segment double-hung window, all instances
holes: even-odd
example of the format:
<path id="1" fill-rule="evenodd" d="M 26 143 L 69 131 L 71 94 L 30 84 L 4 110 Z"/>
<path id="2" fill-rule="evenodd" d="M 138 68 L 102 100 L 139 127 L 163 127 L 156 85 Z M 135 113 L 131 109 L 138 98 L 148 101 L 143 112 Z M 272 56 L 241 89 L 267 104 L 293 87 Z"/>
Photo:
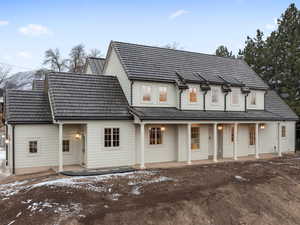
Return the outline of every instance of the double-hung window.
<path id="1" fill-rule="evenodd" d="M 219 101 L 219 89 L 217 88 L 212 88 L 211 91 L 211 101 L 213 104 L 217 104 Z"/>
<path id="2" fill-rule="evenodd" d="M 200 148 L 200 127 L 192 127 L 191 130 L 191 149 L 194 150 L 199 150 Z"/>
<path id="3" fill-rule="evenodd" d="M 250 105 L 251 105 L 255 106 L 256 104 L 256 93 L 255 92 L 251 92 L 250 95 Z"/>
<path id="4" fill-rule="evenodd" d="M 239 105 L 239 92 L 235 90 L 234 89 L 231 93 L 231 104 L 234 105 Z"/>
<path id="5" fill-rule="evenodd" d="M 159 102 L 162 103 L 166 103 L 167 101 L 167 87 L 160 87 L 159 90 Z"/>
<path id="6" fill-rule="evenodd" d="M 159 127 L 152 127 L 150 128 L 149 129 L 149 144 L 152 145 L 158 145 L 163 143 L 163 132 L 161 128 Z"/>
<path id="7" fill-rule="evenodd" d="M 38 142 L 36 141 L 29 141 L 29 153 L 32 154 L 36 154 L 38 151 Z"/>
<path id="8" fill-rule="evenodd" d="M 120 145 L 120 128 L 105 128 L 104 131 L 104 147 L 119 147 Z"/>
<path id="9" fill-rule="evenodd" d="M 151 98 L 151 93 L 152 89 L 151 91 L 151 86 L 147 86 L 146 85 L 142 86 L 142 102 L 147 103 L 151 103 L 152 99 Z"/>
<path id="10" fill-rule="evenodd" d="M 196 103 L 197 101 L 197 88 L 193 87 L 190 87 L 189 90 L 189 102 L 192 103 Z"/>

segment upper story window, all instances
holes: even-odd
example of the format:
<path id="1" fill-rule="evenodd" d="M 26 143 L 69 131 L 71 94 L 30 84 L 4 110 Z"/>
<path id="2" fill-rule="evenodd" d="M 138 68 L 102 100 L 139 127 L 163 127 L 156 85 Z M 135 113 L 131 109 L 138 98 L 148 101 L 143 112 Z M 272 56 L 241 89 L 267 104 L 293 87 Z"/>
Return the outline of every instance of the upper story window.
<path id="1" fill-rule="evenodd" d="M 251 92 L 250 95 L 250 104 L 252 105 L 256 105 L 256 93 L 255 92 Z"/>
<path id="2" fill-rule="evenodd" d="M 142 86 L 142 101 L 145 102 L 151 102 L 151 86 Z"/>
<path id="3" fill-rule="evenodd" d="M 36 141 L 29 141 L 29 153 L 32 153 L 33 154 L 38 152 L 38 142 Z"/>
<path id="4" fill-rule="evenodd" d="M 211 102 L 215 104 L 217 104 L 219 101 L 219 89 L 217 88 L 212 88 L 211 91 Z"/>
<path id="5" fill-rule="evenodd" d="M 239 92 L 235 90 L 231 92 L 231 101 L 232 105 L 239 105 Z"/>
<path id="6" fill-rule="evenodd" d="M 197 88 L 193 87 L 190 87 L 189 90 L 189 99 L 190 103 L 196 103 L 197 101 Z"/>
<path id="7" fill-rule="evenodd" d="M 105 128 L 104 131 L 104 147 L 119 147 L 120 145 L 120 128 Z"/>
<path id="8" fill-rule="evenodd" d="M 167 87 L 160 87 L 159 90 L 159 102 L 162 103 L 166 103 L 167 101 Z"/>

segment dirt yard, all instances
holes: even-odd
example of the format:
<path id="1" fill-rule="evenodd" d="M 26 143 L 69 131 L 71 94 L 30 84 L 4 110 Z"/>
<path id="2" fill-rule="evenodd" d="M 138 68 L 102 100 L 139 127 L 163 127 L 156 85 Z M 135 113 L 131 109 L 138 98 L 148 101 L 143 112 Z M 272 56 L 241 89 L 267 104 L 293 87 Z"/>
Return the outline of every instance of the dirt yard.
<path id="1" fill-rule="evenodd" d="M 181 168 L 146 170 L 133 173 L 101 176 L 81 177 L 65 177 L 54 175 L 47 175 L 19 177 L 2 182 L 0 186 L 0 225 L 60 224 L 67 225 L 86 224 L 90 225 L 97 224 L 120 224 L 124 225 L 157 224 L 165 225 L 200 224 L 223 225 L 251 224 L 276 225 L 300 224 L 300 155 L 286 155 L 281 158 L 266 160 L 239 162 L 231 162 L 205 165 L 189 166 Z"/>

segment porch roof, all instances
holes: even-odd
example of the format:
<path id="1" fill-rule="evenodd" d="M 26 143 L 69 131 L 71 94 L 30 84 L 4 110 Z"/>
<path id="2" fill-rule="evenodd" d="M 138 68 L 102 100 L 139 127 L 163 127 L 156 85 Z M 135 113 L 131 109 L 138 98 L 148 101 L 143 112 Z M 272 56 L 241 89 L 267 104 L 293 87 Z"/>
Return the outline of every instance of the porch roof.
<path id="1" fill-rule="evenodd" d="M 132 112 L 136 115 L 142 120 L 209 120 L 230 121 L 234 120 L 243 121 L 259 121 L 257 120 L 266 121 L 273 121 L 282 120 L 282 118 L 274 113 L 262 110 L 250 110 L 246 112 L 242 111 L 215 111 L 209 110 L 205 111 L 201 110 L 180 110 L 174 107 L 133 107 Z"/>

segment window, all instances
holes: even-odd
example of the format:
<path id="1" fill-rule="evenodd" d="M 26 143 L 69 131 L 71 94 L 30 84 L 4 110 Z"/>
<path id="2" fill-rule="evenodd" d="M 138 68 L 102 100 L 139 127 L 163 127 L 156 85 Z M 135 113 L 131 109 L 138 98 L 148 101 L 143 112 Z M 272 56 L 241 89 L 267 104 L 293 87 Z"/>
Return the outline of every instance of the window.
<path id="1" fill-rule="evenodd" d="M 142 86 L 142 101 L 145 102 L 151 102 L 151 86 Z"/>
<path id="2" fill-rule="evenodd" d="M 231 127 L 231 141 L 233 144 L 234 140 L 234 127 Z"/>
<path id="3" fill-rule="evenodd" d="M 256 105 L 256 93 L 255 92 L 251 92 L 250 97 L 250 104 L 252 105 Z"/>
<path id="4" fill-rule="evenodd" d="M 286 137 L 286 126 L 282 126 L 281 129 L 281 135 L 283 138 Z"/>
<path id="5" fill-rule="evenodd" d="M 214 104 L 218 103 L 219 99 L 219 89 L 217 88 L 212 88 L 211 91 L 211 99 L 212 103 L 216 103 Z"/>
<path id="6" fill-rule="evenodd" d="M 120 145 L 120 129 L 118 128 L 105 128 L 104 131 L 104 146 L 107 147 L 119 147 Z"/>
<path id="7" fill-rule="evenodd" d="M 197 101 L 197 89 L 195 87 L 191 87 L 190 89 L 189 87 L 189 101 L 192 103 L 196 103 Z"/>
<path id="8" fill-rule="evenodd" d="M 194 150 L 199 150 L 200 148 L 200 128 L 198 127 L 192 127 L 191 130 L 191 149 Z"/>
<path id="9" fill-rule="evenodd" d="M 232 105 L 238 105 L 239 103 L 239 92 L 237 91 L 232 91 L 231 96 L 231 101 Z"/>
<path id="10" fill-rule="evenodd" d="M 37 153 L 38 149 L 37 148 L 37 141 L 29 141 L 29 153 L 34 153 L 32 154 Z"/>
<path id="11" fill-rule="evenodd" d="M 252 125 L 249 129 L 249 145 L 255 145 L 256 140 L 254 139 L 256 139 L 255 134 L 255 127 L 253 126 Z"/>
<path id="12" fill-rule="evenodd" d="M 69 152 L 69 147 L 70 145 L 69 140 L 63 140 L 63 152 Z"/>
<path id="13" fill-rule="evenodd" d="M 167 87 L 160 87 L 159 90 L 159 101 L 160 103 L 164 103 L 167 102 Z"/>
<path id="14" fill-rule="evenodd" d="M 151 145 L 155 145 L 162 144 L 163 140 L 162 133 L 162 129 L 159 127 L 153 127 L 149 129 L 149 144 Z"/>

